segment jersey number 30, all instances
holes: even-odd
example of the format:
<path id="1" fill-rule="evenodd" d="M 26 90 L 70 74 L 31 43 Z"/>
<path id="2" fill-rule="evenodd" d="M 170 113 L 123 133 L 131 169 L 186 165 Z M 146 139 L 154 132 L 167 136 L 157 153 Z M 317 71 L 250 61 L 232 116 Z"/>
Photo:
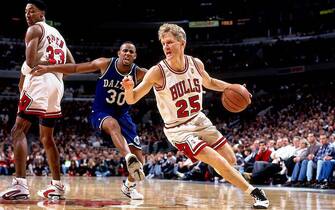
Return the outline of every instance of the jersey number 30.
<path id="1" fill-rule="evenodd" d="M 109 98 L 106 98 L 106 102 L 110 104 L 112 104 L 116 102 L 119 106 L 123 105 L 125 103 L 125 99 L 124 92 L 120 92 L 119 94 L 113 89 L 111 89 L 107 91 L 110 95 Z"/>
<path id="2" fill-rule="evenodd" d="M 177 117 L 180 118 L 182 118 L 190 116 L 190 115 L 199 111 L 201 107 L 200 108 L 199 97 L 200 96 L 196 95 L 188 98 L 188 103 L 187 101 L 183 99 L 178 101 L 175 103 L 176 107 L 178 107 L 177 113 Z M 188 106 L 192 107 L 191 108 L 189 111 Z"/>

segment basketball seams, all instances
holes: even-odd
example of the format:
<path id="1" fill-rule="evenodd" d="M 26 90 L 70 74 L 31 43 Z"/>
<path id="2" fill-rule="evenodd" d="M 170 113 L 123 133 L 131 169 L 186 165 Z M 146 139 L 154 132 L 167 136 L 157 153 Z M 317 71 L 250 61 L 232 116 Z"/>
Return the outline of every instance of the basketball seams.
<path id="1" fill-rule="evenodd" d="M 228 108 L 226 106 L 225 108 L 230 111 L 233 112 L 238 112 L 242 109 L 244 108 L 239 106 L 227 97 L 224 97 L 224 100 L 225 104 L 229 106 L 230 107 Z M 235 107 L 230 106 L 233 104 Z M 231 108 L 234 110 L 229 109 L 230 108 Z M 236 109 L 238 108 L 239 110 Z"/>
<path id="2" fill-rule="evenodd" d="M 222 98 L 221 99 L 224 106 L 228 111 L 236 113 L 239 112 L 243 111 L 249 104 L 247 97 L 248 92 L 245 91 L 241 85 L 237 84 L 233 84 L 231 87 L 227 87 L 223 92 Z"/>
<path id="3" fill-rule="evenodd" d="M 244 98 L 246 97 L 242 96 L 244 95 L 240 93 L 241 92 L 235 91 L 235 90 L 228 87 L 227 89 L 232 91 L 240 95 L 246 103 L 247 104 L 248 104 L 248 100 Z M 240 88 L 242 93 L 242 91 L 246 91 L 244 90 L 240 87 L 239 88 Z"/>

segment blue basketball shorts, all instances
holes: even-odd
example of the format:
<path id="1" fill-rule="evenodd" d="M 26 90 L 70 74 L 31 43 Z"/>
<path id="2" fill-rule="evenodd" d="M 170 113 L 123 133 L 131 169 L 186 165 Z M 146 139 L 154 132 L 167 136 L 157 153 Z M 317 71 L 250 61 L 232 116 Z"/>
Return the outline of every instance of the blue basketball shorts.
<path id="1" fill-rule="evenodd" d="M 137 128 L 131 117 L 128 113 L 126 113 L 120 116 L 113 116 L 110 114 L 104 112 L 100 112 L 92 111 L 91 116 L 91 123 L 94 129 L 98 129 L 102 132 L 102 125 L 104 121 L 105 120 L 110 117 L 114 118 L 119 124 L 121 129 L 121 133 L 126 140 L 128 144 L 129 145 L 133 146 L 139 149 L 141 149 L 141 145 L 139 136 L 137 134 L 136 128 L 137 130 Z"/>

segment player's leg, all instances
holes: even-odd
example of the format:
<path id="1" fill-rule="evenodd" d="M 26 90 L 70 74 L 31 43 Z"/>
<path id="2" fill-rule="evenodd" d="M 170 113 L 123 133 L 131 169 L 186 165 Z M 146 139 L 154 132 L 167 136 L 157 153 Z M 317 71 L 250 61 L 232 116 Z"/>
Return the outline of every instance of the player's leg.
<path id="1" fill-rule="evenodd" d="M 125 195 L 134 200 L 143 200 L 144 198 L 144 196 L 136 190 L 136 180 L 130 175 L 129 175 L 122 185 L 121 190 Z M 131 151 L 143 165 L 144 163 L 144 158 L 142 154 L 142 150 L 132 145 L 129 145 L 129 147 Z M 139 175 L 142 176 L 143 176 L 142 180 L 144 177 L 145 176 L 143 170 L 140 170 L 139 173 L 143 173 Z"/>
<path id="2" fill-rule="evenodd" d="M 31 126 L 31 122 L 35 119 L 35 116 L 23 114 L 24 113 L 19 113 L 16 119 L 16 121 L 11 131 L 11 136 L 13 140 L 14 151 L 15 161 L 15 173 L 17 178 L 25 178 L 26 174 L 26 170 L 27 150 L 27 141 L 26 134 Z"/>
<path id="3" fill-rule="evenodd" d="M 29 192 L 26 177 L 26 163 L 28 150 L 27 145 L 26 133 L 27 133 L 31 125 L 32 120 L 34 120 L 34 116 L 25 114 L 20 112 L 17 117 L 14 125 L 11 131 L 11 136 L 13 140 L 14 153 L 15 161 L 15 177 L 12 182 L 12 186 L 5 190 L 0 193 L 0 198 L 8 200 L 12 200 L 27 199 L 29 198 Z"/>
<path id="4" fill-rule="evenodd" d="M 140 170 L 135 171 L 135 176 L 131 177 L 135 179 L 135 181 L 141 181 L 145 179 L 145 175 L 143 171 L 144 158 L 142 154 L 142 150 L 140 146 L 141 145 L 130 144 L 129 147 L 131 151 L 132 154 L 134 154 L 139 162 L 139 164 Z M 139 138 L 138 136 L 134 138 Z"/>
<path id="5" fill-rule="evenodd" d="M 142 168 L 143 167 L 141 163 L 134 154 L 132 154 L 129 148 L 128 143 L 121 131 L 122 127 L 129 127 L 129 124 L 125 125 L 123 124 L 128 122 L 124 122 L 124 120 L 120 118 L 119 121 L 105 113 L 98 113 L 95 117 L 94 115 L 92 120 L 98 116 L 98 121 L 101 120 L 101 123 L 98 123 L 101 125 L 100 129 L 102 130 L 109 135 L 110 135 L 115 146 L 115 147 L 119 149 L 121 154 L 125 158 L 127 165 L 128 172 L 129 172 L 131 176 L 135 178 L 135 180 L 139 181 L 144 179 L 144 174 Z M 119 122 L 122 122 L 121 127 L 119 123 Z"/>
<path id="6" fill-rule="evenodd" d="M 114 144 L 116 148 L 118 148 L 122 156 L 124 157 L 131 152 L 126 141 L 121 133 L 121 129 L 119 124 L 117 120 L 110 116 L 109 116 L 105 118 L 102 123 L 101 129 L 112 138 L 113 144 Z"/>
<path id="7" fill-rule="evenodd" d="M 207 146 L 202 150 L 201 150 L 199 154 L 195 156 L 195 158 L 208 164 L 217 169 L 224 178 L 231 183 L 239 188 L 244 191 L 246 191 L 250 185 L 235 169 L 231 166 L 227 160 L 220 155 L 214 150 L 208 146 Z"/>
<path id="8" fill-rule="evenodd" d="M 129 145 L 129 147 L 131 151 L 131 153 L 135 154 L 138 159 L 142 164 L 143 166 L 145 159 L 146 158 L 144 158 L 142 149 L 139 149 L 139 148 L 132 145 Z"/>
<path id="9" fill-rule="evenodd" d="M 130 115 L 126 113 L 126 114 L 122 115 L 118 120 L 119 123 L 121 128 L 121 132 L 127 143 L 128 144 L 131 151 L 132 156 L 129 156 L 129 158 L 126 158 L 129 174 L 137 181 L 142 181 L 145 177 L 145 175 L 143 171 L 143 158 L 141 154 L 141 145 L 139 136 L 137 134 L 137 128 Z"/>
<path id="10" fill-rule="evenodd" d="M 129 115 L 126 114 L 120 117 L 118 121 L 121 127 L 121 131 L 127 142 L 131 151 L 131 153 L 135 155 L 137 161 L 136 161 L 128 168 L 129 174 L 121 189 L 124 194 L 134 200 L 143 200 L 143 195 L 136 190 L 136 181 L 140 181 L 144 179 L 145 175 L 143 169 L 144 158 L 142 154 L 142 150 L 139 136 L 137 134 L 137 130 L 136 126 Z M 134 171 L 135 168 L 139 169 Z"/>
<path id="11" fill-rule="evenodd" d="M 225 180 L 229 181 L 230 183 L 239 188 L 245 192 L 246 192 L 255 198 L 254 208 L 266 208 L 269 206 L 269 202 L 265 195 L 265 193 L 261 190 L 257 188 L 255 188 L 246 181 L 239 172 L 230 165 L 228 161 L 217 152 L 215 150 L 208 146 L 206 146 L 195 156 L 194 157 L 199 160 L 204 162 L 210 165 L 214 168 L 218 170 Z"/>
<path id="12" fill-rule="evenodd" d="M 211 147 L 227 160 L 230 165 L 234 165 L 236 162 L 236 157 L 231 147 L 228 143 L 226 138 L 221 134 L 208 118 L 202 113 L 201 112 L 197 118 L 196 117 L 197 131 L 194 133 L 197 135 L 203 140 Z"/>
<path id="13" fill-rule="evenodd" d="M 43 145 L 45 150 L 48 163 L 52 175 L 52 179 L 51 184 L 46 187 L 48 188 L 38 191 L 38 195 L 44 198 L 53 199 L 64 199 L 64 195 L 65 191 L 64 185 L 61 183 L 60 162 L 59 152 L 54 140 L 53 133 L 56 119 L 52 118 L 40 118 L 40 139 Z"/>
<path id="14" fill-rule="evenodd" d="M 230 165 L 232 165 L 236 164 L 236 158 L 235 153 L 234 153 L 232 148 L 229 144 L 228 141 L 227 143 L 223 145 L 223 146 L 216 150 L 217 152 L 227 160 Z"/>
<path id="15" fill-rule="evenodd" d="M 212 123 L 205 115 L 201 113 L 196 120 L 197 120 L 198 127 L 196 132 L 194 133 L 199 136 L 200 136 L 203 141 L 204 141 L 212 148 L 225 158 L 225 159 L 230 165 L 234 165 L 236 162 L 236 157 L 231 147 L 228 143 L 226 138 L 222 135 Z M 218 170 L 214 168 L 214 169 L 219 175 L 220 173 Z"/>
<path id="16" fill-rule="evenodd" d="M 169 129 L 165 128 L 164 132 L 170 142 L 176 147 L 187 155 L 193 161 L 197 159 L 208 164 L 217 170 L 223 177 L 223 178 L 255 198 L 254 208 L 268 208 L 269 203 L 263 191 L 250 185 L 237 170 L 232 167 L 228 161 L 215 150 L 220 148 L 227 143 L 226 141 L 215 128 L 211 126 L 211 122 L 202 114 L 197 117 L 185 126 Z M 192 129 L 196 127 L 196 132 Z"/>

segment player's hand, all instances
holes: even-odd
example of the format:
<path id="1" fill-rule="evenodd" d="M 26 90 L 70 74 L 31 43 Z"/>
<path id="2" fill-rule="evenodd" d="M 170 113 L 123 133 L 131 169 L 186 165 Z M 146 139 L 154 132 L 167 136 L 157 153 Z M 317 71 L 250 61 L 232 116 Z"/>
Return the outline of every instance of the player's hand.
<path id="1" fill-rule="evenodd" d="M 45 65 L 39 65 L 35 66 L 32 70 L 31 74 L 33 75 L 31 76 L 40 76 L 48 72 L 47 70 L 47 66 Z"/>
<path id="2" fill-rule="evenodd" d="M 244 84 L 242 84 L 248 91 L 250 97 L 249 104 L 251 103 L 252 95 L 246 87 L 246 86 L 245 82 Z"/>
<path id="3" fill-rule="evenodd" d="M 125 76 L 122 81 L 121 83 L 124 89 L 126 90 L 133 89 L 134 87 L 134 82 L 132 78 L 132 76 Z"/>

